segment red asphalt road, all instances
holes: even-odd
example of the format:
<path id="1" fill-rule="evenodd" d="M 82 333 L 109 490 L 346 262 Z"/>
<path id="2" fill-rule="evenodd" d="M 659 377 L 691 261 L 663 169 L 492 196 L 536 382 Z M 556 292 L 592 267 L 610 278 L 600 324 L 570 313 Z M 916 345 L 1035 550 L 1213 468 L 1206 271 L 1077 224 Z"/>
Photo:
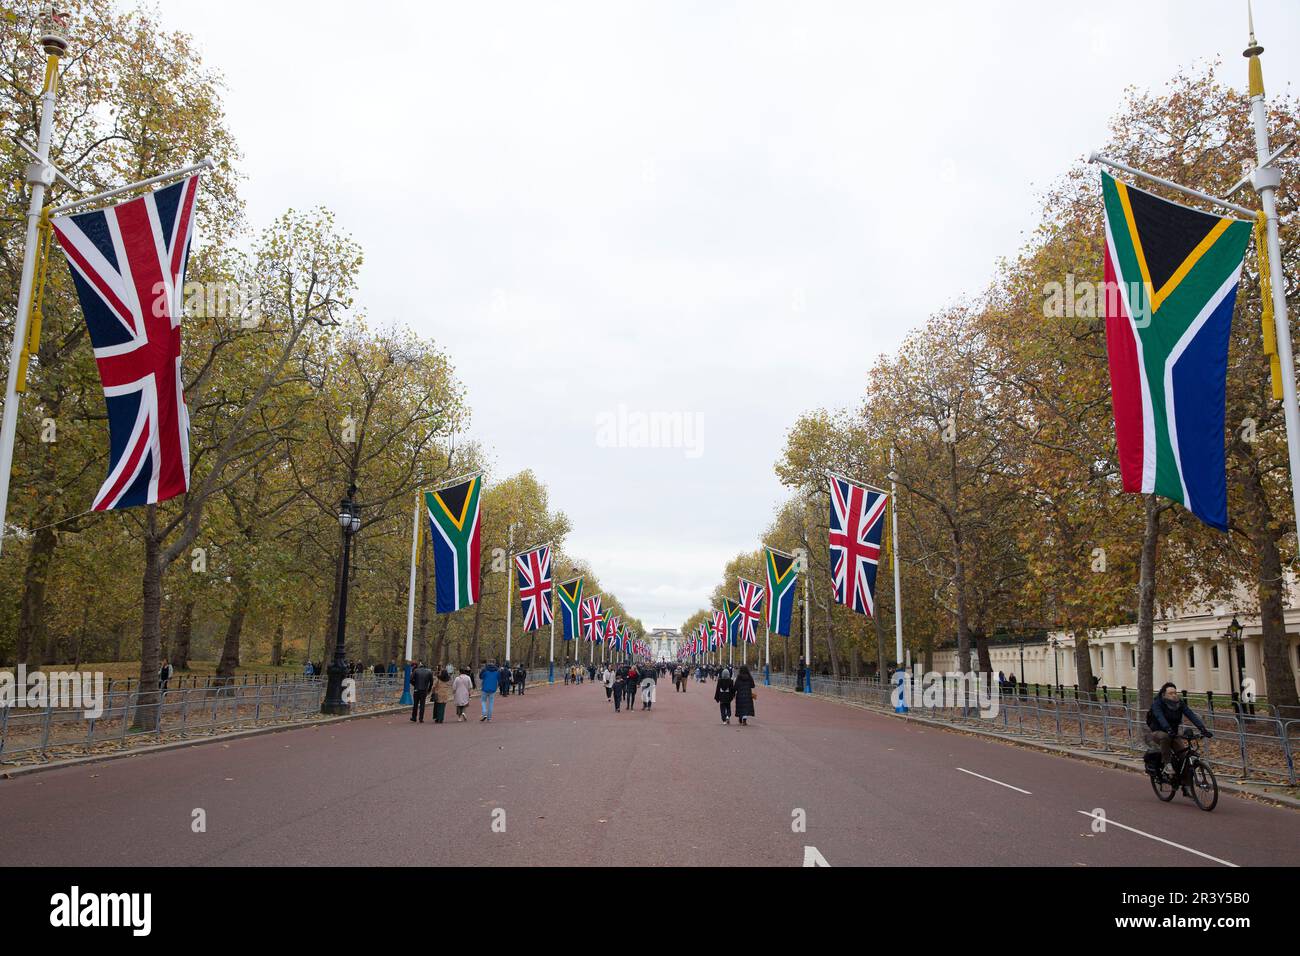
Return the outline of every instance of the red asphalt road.
<path id="1" fill-rule="evenodd" d="M 480 724 L 476 699 L 467 724 L 413 725 L 404 714 L 361 719 L 0 780 L 0 865 L 688 865 L 802 865 L 806 847 L 815 847 L 830 865 L 903 865 L 1222 866 L 1191 851 L 1243 866 L 1300 864 L 1300 814 L 1224 794 L 1214 813 L 1204 813 L 1180 795 L 1169 806 L 1156 800 L 1144 776 L 931 728 L 834 703 L 760 688 L 756 719 L 747 727 L 720 725 L 711 682 L 677 693 L 664 679 L 653 711 L 614 714 L 598 684 L 534 686 L 525 697 L 497 698 L 494 721 Z M 1094 834 L 1089 814 L 1100 807 L 1111 824 Z M 191 832 L 194 809 L 206 811 L 206 833 Z M 806 833 L 791 830 L 796 808 L 806 813 Z M 506 833 L 492 831 L 495 810 L 504 810 Z"/>

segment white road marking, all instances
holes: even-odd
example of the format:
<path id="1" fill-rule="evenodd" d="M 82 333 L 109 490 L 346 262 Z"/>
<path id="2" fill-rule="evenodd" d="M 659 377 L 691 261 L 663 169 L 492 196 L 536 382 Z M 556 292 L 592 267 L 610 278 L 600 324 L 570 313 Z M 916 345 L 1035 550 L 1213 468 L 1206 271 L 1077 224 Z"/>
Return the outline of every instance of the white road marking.
<path id="1" fill-rule="evenodd" d="M 1031 792 L 997 780 L 965 769 L 958 766 L 956 769 L 962 772 L 1016 791 L 1028 795 L 1032 795 Z"/>
<path id="2" fill-rule="evenodd" d="M 1229 867 L 1239 868 L 1237 864 L 1210 855 L 1186 846 L 1125 825 L 1117 822 L 1111 818 L 1105 816 L 1104 821 L 1107 827 L 1114 826 L 1182 850 Z M 1088 811 L 1078 810 L 1076 812 L 1094 819 L 1098 818 L 1094 814 Z"/>

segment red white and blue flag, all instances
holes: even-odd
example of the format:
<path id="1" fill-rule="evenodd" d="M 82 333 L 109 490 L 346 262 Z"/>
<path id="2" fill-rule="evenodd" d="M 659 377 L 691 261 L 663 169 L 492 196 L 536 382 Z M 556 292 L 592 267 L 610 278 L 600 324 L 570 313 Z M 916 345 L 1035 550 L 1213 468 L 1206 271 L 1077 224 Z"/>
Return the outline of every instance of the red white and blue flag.
<path id="1" fill-rule="evenodd" d="M 599 642 L 602 633 L 600 600 L 600 596 L 591 596 L 583 602 L 580 617 L 580 624 L 583 637 L 589 642 Z"/>
<path id="2" fill-rule="evenodd" d="M 829 550 L 835 602 L 867 616 L 874 616 L 874 592 L 881 551 L 885 509 L 888 502 L 888 494 L 870 489 L 835 474 L 830 474 Z"/>
<path id="3" fill-rule="evenodd" d="M 187 492 L 190 478 L 189 421 L 182 389 L 181 360 L 181 325 L 186 267 L 192 237 L 198 180 L 196 175 L 112 207 L 55 218 L 51 224 L 66 255 L 85 320 L 104 391 L 110 440 L 108 476 L 94 498 L 92 510 L 109 510 L 161 502 Z"/>
<path id="4" fill-rule="evenodd" d="M 739 591 L 738 627 L 741 639 L 750 644 L 756 643 L 757 626 L 762 616 L 766 590 L 763 585 L 741 578 L 738 585 Z"/>
<path id="5" fill-rule="evenodd" d="M 516 569 L 518 574 L 520 597 L 523 613 L 523 623 L 525 631 L 533 631 L 551 623 L 553 619 L 552 605 L 551 546 L 544 546 L 515 556 Z"/>

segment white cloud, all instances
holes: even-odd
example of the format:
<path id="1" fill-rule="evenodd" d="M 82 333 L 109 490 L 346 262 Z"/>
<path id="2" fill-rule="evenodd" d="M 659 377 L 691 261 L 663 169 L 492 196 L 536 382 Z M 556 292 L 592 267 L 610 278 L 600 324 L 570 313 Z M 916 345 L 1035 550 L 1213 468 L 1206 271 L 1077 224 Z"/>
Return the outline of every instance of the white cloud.
<path id="1" fill-rule="evenodd" d="M 1159 86 L 1182 65 L 1220 54 L 1227 80 L 1244 86 L 1244 10 L 1218 2 L 966 3 L 929 4 L 640 2 L 419 4 L 168 0 L 164 21 L 194 34 L 206 59 L 228 77 L 228 119 L 244 150 L 250 214 L 263 224 L 286 206 L 330 205 L 368 254 L 359 300 L 374 321 L 404 321 L 446 346 L 470 390 L 476 436 L 491 444 L 504 470 L 532 467 L 575 523 L 571 546 L 591 560 L 605 583 L 646 623 L 676 625 L 707 598 L 730 555 L 754 547 L 782 493 L 771 469 L 788 427 L 803 408 L 856 403 L 872 360 L 931 312 L 986 285 L 997 257 L 1014 253 L 1034 223 L 1037 191 L 1101 141 L 1126 85 Z M 594 415 L 622 404 L 634 409 L 698 412 L 705 422 L 704 454 L 597 447 Z M 1300 9 L 1284 0 L 1259 0 L 1256 9 L 1270 90 L 1294 80 Z"/>

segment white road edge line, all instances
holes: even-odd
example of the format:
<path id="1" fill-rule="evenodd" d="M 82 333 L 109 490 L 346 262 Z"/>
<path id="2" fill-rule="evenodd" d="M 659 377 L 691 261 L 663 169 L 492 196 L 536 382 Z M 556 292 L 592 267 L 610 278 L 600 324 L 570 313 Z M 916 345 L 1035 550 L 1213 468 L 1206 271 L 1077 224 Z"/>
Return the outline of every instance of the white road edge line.
<path id="1" fill-rule="evenodd" d="M 958 771 L 962 772 L 1016 791 L 1028 795 L 1032 795 L 1031 792 L 997 780 L 965 769 L 957 766 Z"/>
<path id="2" fill-rule="evenodd" d="M 1107 826 L 1115 826 L 1128 831 L 1188 852 L 1206 859 L 1234 868 L 1240 868 L 1237 864 L 1218 858 L 1194 849 L 1117 822 L 1109 817 L 1082 810 L 1076 812 L 1102 822 Z"/>

